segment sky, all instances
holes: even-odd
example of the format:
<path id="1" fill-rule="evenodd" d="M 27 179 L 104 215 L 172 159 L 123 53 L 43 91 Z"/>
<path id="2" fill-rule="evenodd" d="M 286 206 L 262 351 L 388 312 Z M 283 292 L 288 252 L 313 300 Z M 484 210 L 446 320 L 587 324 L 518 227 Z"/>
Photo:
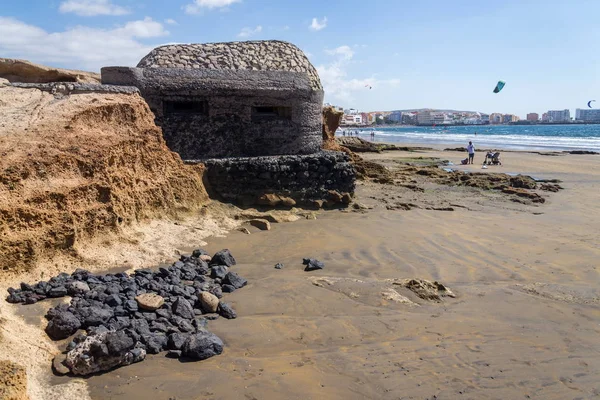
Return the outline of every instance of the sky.
<path id="1" fill-rule="evenodd" d="M 398 109 L 429 108 L 511 113 L 524 118 L 528 112 L 542 113 L 550 109 L 570 109 L 573 117 L 576 108 L 586 108 L 588 100 L 597 99 L 600 105 L 600 30 L 598 24 L 600 0 L 512 0 L 492 1 L 470 0 L 370 0 L 300 0 L 30 0 L 24 1 L 0 0 L 0 57 L 18 58 L 58 67 L 99 71 L 103 65 L 135 66 L 139 60 L 156 46 L 171 43 L 198 43 L 272 39 L 289 41 L 302 49 L 317 68 L 325 89 L 325 102 L 363 111 L 385 111 Z M 505 80 L 506 86 L 500 94 L 491 93 L 498 80 Z"/>

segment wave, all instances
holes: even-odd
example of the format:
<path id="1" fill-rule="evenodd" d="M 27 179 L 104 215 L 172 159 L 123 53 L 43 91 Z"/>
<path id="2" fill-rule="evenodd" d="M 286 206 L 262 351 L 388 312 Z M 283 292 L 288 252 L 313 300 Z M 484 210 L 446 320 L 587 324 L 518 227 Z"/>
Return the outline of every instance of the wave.
<path id="1" fill-rule="evenodd" d="M 478 147 L 493 147 L 501 149 L 550 150 L 585 150 L 600 151 L 600 127 L 596 125 L 592 126 L 565 126 L 543 127 L 520 126 L 482 127 L 463 127 L 441 128 L 408 127 L 375 129 L 375 142 L 392 142 L 430 144 L 455 144 L 465 146 L 469 141 L 473 141 Z M 363 131 L 359 130 L 359 136 L 366 139 L 371 139 L 371 129 Z"/>

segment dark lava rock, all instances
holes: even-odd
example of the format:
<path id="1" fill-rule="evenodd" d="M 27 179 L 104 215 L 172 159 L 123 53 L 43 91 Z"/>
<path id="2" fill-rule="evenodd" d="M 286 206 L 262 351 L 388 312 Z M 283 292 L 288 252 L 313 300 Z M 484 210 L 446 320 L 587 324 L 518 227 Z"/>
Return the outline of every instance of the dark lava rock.
<path id="1" fill-rule="evenodd" d="M 275 269 L 283 269 L 284 265 L 283 263 L 278 263 L 275 265 Z"/>
<path id="2" fill-rule="evenodd" d="M 141 335 L 146 335 L 150 334 L 150 330 L 149 325 L 147 320 L 143 319 L 135 319 L 131 321 L 131 328 L 136 332 Z"/>
<path id="3" fill-rule="evenodd" d="M 193 319 L 195 315 L 193 308 L 189 301 L 182 297 L 178 297 L 176 301 L 173 304 L 172 311 L 174 314 L 187 319 Z"/>
<path id="4" fill-rule="evenodd" d="M 46 328 L 46 332 L 51 339 L 56 340 L 61 340 L 67 338 L 73 334 L 81 327 L 81 323 L 77 317 L 71 312 L 66 311 L 56 315 L 51 319 Z"/>
<path id="5" fill-rule="evenodd" d="M 48 296 L 53 298 L 57 298 L 66 296 L 68 293 L 68 291 L 65 286 L 60 286 L 53 288 L 49 291 Z"/>
<path id="6" fill-rule="evenodd" d="M 84 318 L 84 324 L 86 327 L 97 326 L 105 323 L 113 316 L 113 312 L 110 310 L 97 307 L 86 307 L 81 309 L 81 314 Z"/>
<path id="7" fill-rule="evenodd" d="M 168 340 L 168 349 L 175 350 L 181 350 L 188 337 L 190 336 L 189 334 L 179 333 L 173 333 L 169 335 Z"/>
<path id="8" fill-rule="evenodd" d="M 303 260 L 303 265 L 305 265 L 305 271 L 310 271 L 319 270 L 324 268 L 324 263 L 318 260 L 310 258 L 306 258 L 304 259 Z"/>
<path id="9" fill-rule="evenodd" d="M 133 348 L 136 343 L 123 331 L 118 331 L 116 332 L 111 332 L 107 334 L 105 339 L 105 343 L 108 349 L 109 355 L 119 355 Z"/>
<path id="10" fill-rule="evenodd" d="M 241 277 L 237 274 L 237 273 L 229 271 L 223 280 L 223 283 L 231 285 L 237 289 L 239 289 L 243 287 L 247 284 L 247 280 Z"/>
<path id="11" fill-rule="evenodd" d="M 220 302 L 217 311 L 221 316 L 227 319 L 234 319 L 238 316 L 237 315 L 235 311 L 230 305 L 226 303 Z"/>
<path id="12" fill-rule="evenodd" d="M 205 332 L 201 332 L 187 337 L 182 349 L 182 355 L 195 360 L 204 360 L 212 357 L 221 354 L 223 350 L 223 343 L 219 337 L 211 333 Z"/>
<path id="13" fill-rule="evenodd" d="M 217 265 L 212 267 L 211 268 L 211 272 L 210 277 L 214 279 L 217 278 L 222 279 L 225 277 L 229 270 L 227 266 L 221 265 Z"/>
<path id="14" fill-rule="evenodd" d="M 210 262 L 210 266 L 217 265 L 224 265 L 228 267 L 230 267 L 234 265 L 236 265 L 236 261 L 227 248 L 216 253 L 212 258 Z"/>
<path id="15" fill-rule="evenodd" d="M 157 354 L 166 349 L 168 341 L 167 337 L 164 333 L 160 333 L 156 332 L 158 333 L 154 333 L 147 335 L 142 335 L 142 341 L 144 342 L 147 352 L 151 354 Z"/>
<path id="16" fill-rule="evenodd" d="M 104 302 L 108 305 L 112 307 L 116 307 L 121 305 L 122 303 L 122 301 L 118 294 L 110 294 L 105 300 Z"/>
<path id="17" fill-rule="evenodd" d="M 194 249 L 191 256 L 195 258 L 198 258 L 203 255 L 208 255 L 210 254 L 203 249 L 196 249 L 195 251 Z"/>
<path id="18" fill-rule="evenodd" d="M 166 357 L 176 359 L 180 358 L 182 353 L 181 350 L 169 350 L 166 355 Z"/>
<path id="19" fill-rule="evenodd" d="M 224 284 L 222 287 L 222 292 L 226 293 L 230 293 L 235 291 L 237 289 L 233 286 L 228 284 Z"/>

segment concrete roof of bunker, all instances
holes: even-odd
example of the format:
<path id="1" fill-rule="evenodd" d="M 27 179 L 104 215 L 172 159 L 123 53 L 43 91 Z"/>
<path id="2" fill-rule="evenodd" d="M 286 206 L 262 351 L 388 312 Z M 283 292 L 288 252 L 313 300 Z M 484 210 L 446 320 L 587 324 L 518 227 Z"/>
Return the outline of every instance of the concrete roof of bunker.
<path id="1" fill-rule="evenodd" d="M 177 44 L 161 46 L 154 49 L 138 63 L 137 68 L 172 68 L 195 69 L 242 70 L 303 72 L 307 74 L 314 90 L 323 90 L 317 71 L 303 52 L 296 46 L 290 43 L 281 41 L 247 41 L 243 42 L 234 42 L 199 44 Z"/>

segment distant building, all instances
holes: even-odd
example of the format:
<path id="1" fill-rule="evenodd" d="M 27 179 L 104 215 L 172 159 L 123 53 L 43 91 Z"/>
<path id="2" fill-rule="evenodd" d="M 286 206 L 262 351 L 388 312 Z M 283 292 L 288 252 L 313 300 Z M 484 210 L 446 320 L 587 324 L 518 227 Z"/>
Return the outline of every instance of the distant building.
<path id="1" fill-rule="evenodd" d="M 481 113 L 479 118 L 481 122 L 481 124 L 489 124 L 490 122 L 490 115 L 488 114 Z"/>
<path id="2" fill-rule="evenodd" d="M 600 122 L 600 109 L 576 109 L 576 118 L 574 118 L 578 121 L 587 122 Z"/>
<path id="3" fill-rule="evenodd" d="M 357 114 L 360 115 L 362 122 L 360 122 L 364 125 L 368 124 L 368 118 L 369 114 L 367 113 L 362 112 L 362 113 Z"/>
<path id="4" fill-rule="evenodd" d="M 357 114 L 358 112 L 358 110 L 351 108 L 350 109 L 346 109 L 344 110 L 344 114 L 353 115 Z"/>
<path id="5" fill-rule="evenodd" d="M 415 125 L 417 122 L 417 113 L 402 113 L 402 124 L 409 125 Z"/>
<path id="6" fill-rule="evenodd" d="M 503 115 L 500 113 L 492 113 L 489 117 L 490 124 L 501 124 L 503 121 Z"/>
<path id="7" fill-rule="evenodd" d="M 446 116 L 445 114 L 441 112 L 436 112 L 438 113 L 431 113 L 431 117 L 432 123 L 436 125 L 440 125 L 448 123 L 450 123 L 449 121 L 447 122 Z"/>
<path id="8" fill-rule="evenodd" d="M 386 120 L 392 123 L 401 123 L 402 121 L 402 112 L 398 111 L 392 111 L 386 118 Z"/>
<path id="9" fill-rule="evenodd" d="M 535 122 L 539 121 L 539 114 L 535 113 L 529 113 L 526 118 L 528 122 L 529 121 Z"/>
<path id="10" fill-rule="evenodd" d="M 548 122 L 549 118 L 547 113 L 543 113 L 542 116 L 542 122 Z"/>
<path id="11" fill-rule="evenodd" d="M 520 119 L 518 116 L 510 114 L 505 114 L 502 119 L 503 123 L 507 123 L 516 122 L 520 120 Z"/>
<path id="12" fill-rule="evenodd" d="M 362 118 L 362 116 L 358 114 L 353 114 L 347 115 L 345 114 L 343 119 L 346 124 L 354 125 L 363 123 Z"/>
<path id="13" fill-rule="evenodd" d="M 419 111 L 417 114 L 417 124 L 420 125 L 432 125 L 433 123 L 433 119 L 431 110 L 425 110 L 423 111 Z"/>
<path id="14" fill-rule="evenodd" d="M 570 122 L 570 111 L 567 109 L 563 110 L 550 110 L 547 112 L 548 118 L 548 122 Z"/>

